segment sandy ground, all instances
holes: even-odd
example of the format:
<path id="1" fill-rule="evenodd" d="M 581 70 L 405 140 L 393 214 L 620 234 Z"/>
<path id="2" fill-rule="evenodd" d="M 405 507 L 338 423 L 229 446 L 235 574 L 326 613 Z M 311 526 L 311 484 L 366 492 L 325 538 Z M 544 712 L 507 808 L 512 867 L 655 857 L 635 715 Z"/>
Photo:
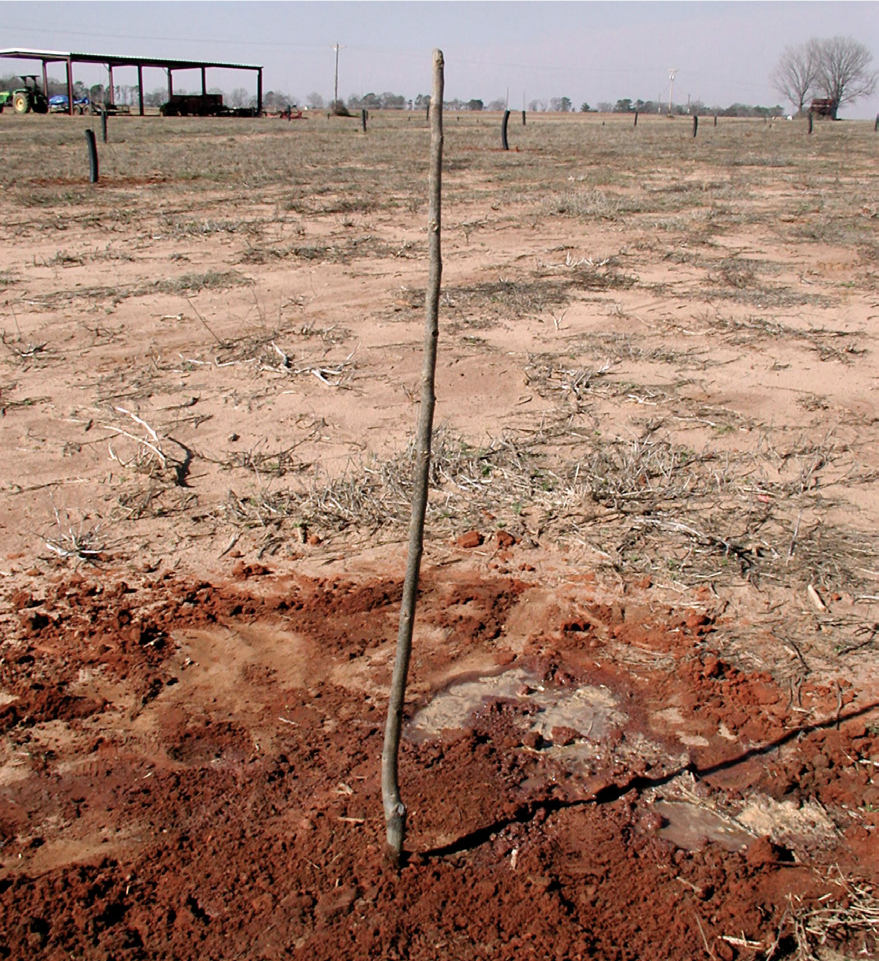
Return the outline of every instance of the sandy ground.
<path id="1" fill-rule="evenodd" d="M 340 135 L 326 121 L 178 123 L 129 118 L 114 125 L 97 186 L 76 172 L 83 119 L 0 116 L 0 129 L 22 156 L 39 154 L 51 128 L 56 171 L 19 176 L 3 196 L 0 571 L 0 958 L 437 958 L 690 958 L 877 957 L 879 682 L 875 653 L 879 452 L 873 357 L 879 314 L 875 139 L 868 125 L 820 125 L 811 142 L 795 124 L 702 126 L 698 140 L 659 121 L 585 126 L 530 122 L 508 155 L 496 149 L 493 119 L 448 118 L 435 472 L 401 762 L 402 791 L 410 811 L 407 864 L 398 875 L 384 863 L 379 761 L 405 559 L 410 439 L 417 414 L 426 274 L 425 211 L 403 153 L 425 143 L 422 117 Z M 219 175 L 208 161 L 234 139 L 239 168 Z M 628 169 L 622 137 L 642 138 Z M 321 169 L 320 157 L 338 157 L 339 175 Z"/>

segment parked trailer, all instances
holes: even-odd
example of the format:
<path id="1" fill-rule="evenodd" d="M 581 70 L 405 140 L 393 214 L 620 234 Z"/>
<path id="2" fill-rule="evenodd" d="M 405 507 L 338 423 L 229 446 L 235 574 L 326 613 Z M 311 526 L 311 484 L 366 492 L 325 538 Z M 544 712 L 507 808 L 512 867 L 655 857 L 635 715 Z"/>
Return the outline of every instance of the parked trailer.
<path id="1" fill-rule="evenodd" d="M 810 108 L 810 113 L 820 117 L 828 117 L 835 120 L 837 105 L 833 99 L 827 98 L 817 98 L 812 100 Z"/>
<path id="2" fill-rule="evenodd" d="M 236 117 L 254 117 L 258 115 L 255 108 L 229 108 L 224 106 L 222 94 L 180 94 L 174 95 L 164 104 L 159 108 L 162 116 Z"/>
<path id="3" fill-rule="evenodd" d="M 172 95 L 170 99 L 160 107 L 160 113 L 164 116 L 217 116 L 223 109 L 223 99 L 221 94 L 188 95 L 181 94 L 179 95 Z"/>
<path id="4" fill-rule="evenodd" d="M 131 106 L 127 104 L 121 104 L 97 102 L 90 105 L 90 112 L 94 115 L 100 115 L 105 114 L 109 116 L 131 115 Z"/>
<path id="5" fill-rule="evenodd" d="M 50 113 L 69 113 L 69 100 L 67 95 L 59 94 L 49 98 L 48 108 Z M 74 100 L 73 113 L 81 115 L 91 111 L 91 105 L 88 97 L 82 97 Z"/>

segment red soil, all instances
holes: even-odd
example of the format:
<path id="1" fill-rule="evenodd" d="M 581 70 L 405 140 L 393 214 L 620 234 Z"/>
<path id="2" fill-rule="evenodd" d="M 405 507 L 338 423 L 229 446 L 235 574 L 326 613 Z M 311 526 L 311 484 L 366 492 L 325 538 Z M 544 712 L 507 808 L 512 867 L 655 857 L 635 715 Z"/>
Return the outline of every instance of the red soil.
<path id="1" fill-rule="evenodd" d="M 461 678 L 487 677 L 517 668 L 536 680 L 513 696 L 487 697 L 460 727 L 406 738 L 401 753 L 402 792 L 410 811 L 407 864 L 398 875 L 384 863 L 379 764 L 401 586 L 391 575 L 360 581 L 279 573 L 239 563 L 227 584 L 153 573 L 124 580 L 107 572 L 60 576 L 37 596 L 21 590 L 10 598 L 18 626 L 0 646 L 0 724 L 9 747 L 0 776 L 0 959 L 165 959 L 516 958 L 678 959 L 783 957 L 794 950 L 792 912 L 809 910 L 824 895 L 845 899 L 839 877 L 879 881 L 876 836 L 879 791 L 873 777 L 879 755 L 875 708 L 837 677 L 783 690 L 769 674 L 730 664 L 713 645 L 714 615 L 653 604 L 647 583 L 609 601 L 587 583 L 550 599 L 524 572 L 487 578 L 471 571 L 425 570 L 411 672 L 409 717 Z M 589 687 L 613 699 L 621 719 L 599 738 L 562 723 L 543 736 L 529 727 L 542 710 L 529 696 L 535 687 L 559 699 Z M 703 812 L 729 824 L 756 798 L 771 815 L 771 827 L 746 833 L 737 820 L 729 844 L 698 827 Z M 858 931 L 843 948 L 876 958 L 877 944 Z M 573 767 L 557 751 L 588 742 L 589 761 Z M 807 811 L 823 812 L 821 823 L 804 828 Z"/>

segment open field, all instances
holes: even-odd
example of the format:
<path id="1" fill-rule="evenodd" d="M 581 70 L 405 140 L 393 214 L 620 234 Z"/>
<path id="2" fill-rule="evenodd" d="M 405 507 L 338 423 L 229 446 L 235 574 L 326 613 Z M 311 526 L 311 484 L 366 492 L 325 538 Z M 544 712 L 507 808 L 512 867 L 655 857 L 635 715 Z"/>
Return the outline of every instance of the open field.
<path id="1" fill-rule="evenodd" d="M 453 958 L 744 959 L 879 958 L 879 417 L 875 360 L 879 330 L 879 136 L 870 124 L 739 121 L 678 118 L 513 114 L 505 153 L 497 114 L 446 116 L 441 324 L 433 482 L 400 782 L 410 813 L 407 864 L 399 876 L 383 865 L 379 761 L 404 564 L 424 316 L 428 131 L 423 114 L 373 114 L 365 135 L 358 120 L 110 120 L 97 185 L 89 185 L 84 118 L 0 115 L 7 185 L 1 197 L 0 472 L 0 958 L 109 959 Z"/>

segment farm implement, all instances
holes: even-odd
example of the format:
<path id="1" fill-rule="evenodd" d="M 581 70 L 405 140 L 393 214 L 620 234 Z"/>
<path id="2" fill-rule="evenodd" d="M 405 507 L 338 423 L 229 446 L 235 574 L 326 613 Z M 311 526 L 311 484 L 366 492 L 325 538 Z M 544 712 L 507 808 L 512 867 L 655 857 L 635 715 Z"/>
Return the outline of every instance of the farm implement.
<path id="1" fill-rule="evenodd" d="M 25 114 L 30 112 L 41 113 L 47 113 L 49 109 L 48 99 L 37 83 L 37 75 L 23 75 L 21 79 L 24 85 L 12 90 L 0 91 L 0 112 L 10 105 L 16 114 Z"/>

